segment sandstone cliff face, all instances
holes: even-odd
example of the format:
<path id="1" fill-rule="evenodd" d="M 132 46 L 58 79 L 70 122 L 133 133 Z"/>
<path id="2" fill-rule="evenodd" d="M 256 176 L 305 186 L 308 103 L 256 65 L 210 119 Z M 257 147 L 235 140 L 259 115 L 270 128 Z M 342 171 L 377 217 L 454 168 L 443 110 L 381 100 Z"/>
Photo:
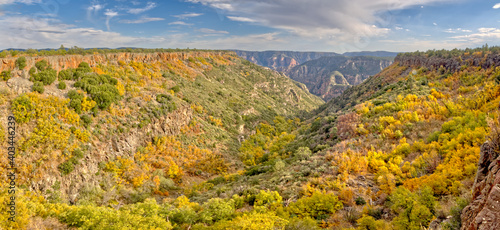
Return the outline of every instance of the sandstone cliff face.
<path id="1" fill-rule="evenodd" d="M 191 57 L 200 57 L 207 58 L 216 55 L 222 55 L 222 52 L 175 52 L 169 53 L 165 52 L 151 53 L 132 53 L 123 52 L 119 53 L 98 54 L 86 55 L 68 55 L 46 56 L 26 57 L 27 63 L 26 61 L 27 66 L 34 66 L 36 62 L 44 59 L 48 61 L 52 68 L 58 71 L 68 68 L 76 68 L 82 62 L 87 62 L 92 68 L 100 64 L 117 64 L 120 60 L 127 63 L 132 61 L 137 62 L 145 63 L 164 62 L 168 62 L 180 60 L 185 60 Z M 0 59 L 0 71 L 7 70 L 16 70 L 15 62 L 18 57 L 10 57 L 6 58 Z M 27 68 L 23 71 L 13 71 L 14 76 L 19 76 L 29 70 Z"/>
<path id="2" fill-rule="evenodd" d="M 486 142 L 481 147 L 481 152 L 480 159 L 478 163 L 478 168 L 472 193 L 472 202 L 464 208 L 461 215 L 462 223 L 462 230 L 470 230 L 483 229 L 487 230 L 500 229 L 500 155 L 498 149 L 490 142 Z"/>

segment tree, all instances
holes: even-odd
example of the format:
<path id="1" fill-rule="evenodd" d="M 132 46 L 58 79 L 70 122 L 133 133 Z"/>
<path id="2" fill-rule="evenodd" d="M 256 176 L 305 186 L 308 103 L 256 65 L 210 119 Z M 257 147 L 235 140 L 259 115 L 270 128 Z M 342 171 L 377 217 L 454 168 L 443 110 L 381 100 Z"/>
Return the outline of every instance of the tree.
<path id="1" fill-rule="evenodd" d="M 26 66 L 26 59 L 23 55 L 22 57 L 19 57 L 16 61 L 16 68 L 17 66 L 20 70 L 25 68 Z"/>

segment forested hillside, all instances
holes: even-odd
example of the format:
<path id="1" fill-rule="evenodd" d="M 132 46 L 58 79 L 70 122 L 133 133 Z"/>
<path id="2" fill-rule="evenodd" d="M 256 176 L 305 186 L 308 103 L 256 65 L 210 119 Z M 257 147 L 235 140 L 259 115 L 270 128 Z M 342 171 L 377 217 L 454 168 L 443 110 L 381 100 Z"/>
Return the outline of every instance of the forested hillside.
<path id="1" fill-rule="evenodd" d="M 143 53 L 108 53 L 89 55 L 32 56 L 22 53 L 2 59 L 0 68 L 4 81 L 1 85 L 2 133 L 6 133 L 9 113 L 16 117 L 16 161 L 18 165 L 17 222 L 8 222 L 7 206 L 0 206 L 0 224 L 7 229 L 37 228 L 46 229 L 272 229 L 443 229 L 472 228 L 491 220 L 471 220 L 476 217 L 490 217 L 494 209 L 484 208 L 485 202 L 494 201 L 493 179 L 494 159 L 485 158 L 487 152 L 480 147 L 488 140 L 487 151 L 497 153 L 500 94 L 500 47 L 484 47 L 476 49 L 431 51 L 399 54 L 392 65 L 358 85 L 351 87 L 324 105 L 319 98 L 306 92 L 305 87 L 276 72 L 264 69 L 227 52 L 211 51 Z M 8 135 L 0 136 L 3 144 L 2 155 L 7 156 Z M 0 197 L 4 204 L 11 198 L 4 185 Z M 7 174 L 8 158 L 1 159 L 2 173 Z M 461 218 L 462 210 L 470 203 Z"/>

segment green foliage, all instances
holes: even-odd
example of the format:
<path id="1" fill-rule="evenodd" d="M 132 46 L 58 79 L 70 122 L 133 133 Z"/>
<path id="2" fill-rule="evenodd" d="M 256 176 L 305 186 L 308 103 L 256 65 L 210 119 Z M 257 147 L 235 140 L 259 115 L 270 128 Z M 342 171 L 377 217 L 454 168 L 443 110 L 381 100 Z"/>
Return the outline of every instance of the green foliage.
<path id="1" fill-rule="evenodd" d="M 80 116 L 80 120 L 83 121 L 85 127 L 88 127 L 92 122 L 92 117 L 86 114 Z"/>
<path id="2" fill-rule="evenodd" d="M 79 149 L 75 149 L 68 160 L 62 163 L 58 166 L 58 168 L 62 175 L 66 175 L 70 173 L 74 170 L 75 166 L 79 164 L 79 160 L 83 158 L 84 157 L 84 153 L 83 151 Z"/>
<path id="3" fill-rule="evenodd" d="M 331 193 L 328 193 L 315 191 L 310 197 L 305 197 L 301 198 L 288 206 L 288 210 L 299 217 L 310 217 L 319 220 L 326 219 L 330 215 L 343 208 L 342 202 L 338 198 L 338 197 Z"/>
<path id="4" fill-rule="evenodd" d="M 22 57 L 19 57 L 16 61 L 16 68 L 17 66 L 19 70 L 20 68 L 20 70 L 25 68 L 27 64 L 26 63 L 26 59 L 23 55 Z"/>
<path id="5" fill-rule="evenodd" d="M 70 227 L 73 227 L 81 229 L 114 229 L 118 230 L 125 229 L 172 229 L 172 225 L 164 218 L 157 215 L 150 215 L 159 209 L 158 205 L 147 205 L 144 207 L 140 207 L 149 201 L 142 203 L 136 204 L 131 207 L 126 207 L 119 210 L 107 207 L 97 207 L 88 205 L 82 206 L 57 205 L 62 208 L 62 212 L 53 212 L 52 215 L 58 218 L 60 222 L 65 223 Z"/>
<path id="6" fill-rule="evenodd" d="M 295 151 L 294 156 L 299 160 L 307 160 L 312 155 L 312 151 L 307 147 L 300 147 Z"/>
<path id="7" fill-rule="evenodd" d="M 25 94 L 23 94 L 13 100 L 12 105 L 12 112 L 15 117 L 17 123 L 24 123 L 29 122 L 34 115 L 32 111 L 33 111 L 34 107 L 32 103 L 30 98 Z"/>
<path id="8" fill-rule="evenodd" d="M 115 85 L 117 84 L 117 80 L 113 78 L 108 75 L 86 74 L 81 77 L 79 81 L 75 82 L 74 86 L 82 89 L 90 95 L 91 99 L 95 101 L 100 109 L 105 109 L 109 107 L 113 103 L 120 99 L 120 95 L 118 90 Z M 77 69 L 77 73 L 82 71 Z M 82 69 L 86 69 L 83 66 Z"/>
<path id="9" fill-rule="evenodd" d="M 41 94 L 44 92 L 44 84 L 41 82 L 34 82 L 34 84 L 32 86 L 32 90 L 33 92 L 37 92 Z"/>
<path id="10" fill-rule="evenodd" d="M 357 230 L 380 230 L 387 229 L 387 227 L 383 220 L 376 220 L 371 216 L 364 215 L 359 219 L 357 220 L 358 226 Z"/>
<path id="11" fill-rule="evenodd" d="M 362 197 L 357 197 L 355 200 L 356 205 L 365 205 L 366 203 L 365 199 Z"/>
<path id="12" fill-rule="evenodd" d="M 288 224 L 285 226 L 285 230 L 318 230 L 322 229 L 318 227 L 316 221 L 310 218 L 294 218 L 290 219 Z"/>
<path id="13" fill-rule="evenodd" d="M 1 76 L 2 80 L 6 81 L 10 79 L 12 76 L 12 74 L 10 70 L 5 70 L 1 72 Z"/>
<path id="14" fill-rule="evenodd" d="M 451 209 L 450 213 L 452 217 L 451 220 L 443 225 L 443 229 L 452 230 L 461 228 L 461 215 L 462 211 L 469 203 L 470 202 L 466 199 L 462 198 L 457 198 L 457 204 Z"/>
<path id="15" fill-rule="evenodd" d="M 228 201 L 218 198 L 212 198 L 202 205 L 202 210 L 199 215 L 202 222 L 209 223 L 213 223 L 221 220 L 230 219 L 233 214 L 234 214 L 235 210 L 235 208 L 232 200 Z"/>
<path id="16" fill-rule="evenodd" d="M 254 203 L 254 207 L 257 211 L 261 212 L 265 212 L 267 210 L 275 210 L 281 207 L 282 207 L 282 198 L 277 191 L 267 191 L 261 190 L 255 197 Z"/>
<path id="17" fill-rule="evenodd" d="M 433 196 L 432 189 L 426 187 L 419 192 L 421 193 L 413 193 L 402 187 L 398 187 L 393 194 L 389 198 L 392 204 L 391 208 L 398 216 L 393 221 L 394 226 L 398 229 L 419 229 L 423 226 L 428 226 L 434 215 L 436 203 L 436 200 Z"/>
<path id="18" fill-rule="evenodd" d="M 49 69 L 49 65 L 47 61 L 48 60 L 43 59 L 35 63 L 36 70 L 37 68 L 39 71 L 43 71 L 47 69 L 48 67 Z"/>
<path id="19" fill-rule="evenodd" d="M 172 99 L 173 98 L 169 95 L 163 94 L 159 94 L 157 95 L 156 96 L 156 101 L 162 104 L 168 104 Z"/>
<path id="20" fill-rule="evenodd" d="M 65 70 L 61 70 L 58 74 L 58 79 L 59 81 L 66 80 L 76 80 L 75 77 L 75 71 L 72 69 L 63 69 Z"/>
<path id="21" fill-rule="evenodd" d="M 180 91 L 180 87 L 177 85 L 171 88 L 171 90 L 175 93 L 181 92 Z"/>
<path id="22" fill-rule="evenodd" d="M 57 88 L 62 90 L 66 89 L 66 83 L 63 81 L 59 81 L 58 86 L 57 84 Z"/>
<path id="23" fill-rule="evenodd" d="M 37 82 L 41 82 L 45 85 L 49 85 L 53 83 L 56 79 L 57 73 L 57 71 L 52 69 L 49 67 L 47 67 L 37 73 L 34 73 L 30 79 L 31 80 Z"/>

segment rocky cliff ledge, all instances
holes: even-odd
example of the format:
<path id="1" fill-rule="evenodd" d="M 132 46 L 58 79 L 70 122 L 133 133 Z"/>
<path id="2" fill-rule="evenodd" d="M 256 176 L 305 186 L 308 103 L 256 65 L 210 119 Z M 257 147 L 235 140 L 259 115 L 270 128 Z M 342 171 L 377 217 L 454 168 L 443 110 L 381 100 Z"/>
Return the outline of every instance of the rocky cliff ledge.
<path id="1" fill-rule="evenodd" d="M 451 72 L 455 72 L 459 70 L 464 66 L 478 66 L 482 68 L 489 68 L 493 66 L 497 66 L 500 61 L 500 54 L 484 54 L 481 52 L 478 53 L 470 54 L 466 54 L 458 56 L 452 57 L 441 56 L 435 55 L 436 56 L 418 55 L 399 55 L 395 58 L 394 62 L 398 62 L 402 66 L 407 66 L 412 67 L 416 66 L 425 67 L 431 70 L 437 70 L 442 67 Z"/>
<path id="2" fill-rule="evenodd" d="M 48 61 L 52 68 L 58 71 L 68 68 L 76 68 L 82 62 L 87 62 L 92 68 L 100 64 L 104 64 L 106 63 L 117 64 L 120 60 L 127 63 L 131 61 L 146 63 L 152 63 L 160 61 L 167 62 L 187 59 L 191 57 L 200 57 L 207 58 L 214 55 L 219 56 L 225 52 L 168 52 L 146 53 L 135 53 L 121 52 L 119 53 L 96 54 L 86 55 L 67 55 L 45 56 L 38 56 L 32 57 L 26 56 L 27 66 L 33 66 L 38 61 L 44 59 Z M 0 71 L 7 70 L 11 70 L 15 69 L 15 62 L 18 57 L 11 57 L 0 59 Z"/>
<path id="3" fill-rule="evenodd" d="M 471 230 L 482 229 L 487 230 L 500 229 L 500 154 L 498 145 L 491 142 L 486 142 L 481 147 L 480 159 L 478 164 L 478 168 L 472 193 L 472 202 L 464 208 L 461 215 L 462 223 L 462 230 Z"/>

